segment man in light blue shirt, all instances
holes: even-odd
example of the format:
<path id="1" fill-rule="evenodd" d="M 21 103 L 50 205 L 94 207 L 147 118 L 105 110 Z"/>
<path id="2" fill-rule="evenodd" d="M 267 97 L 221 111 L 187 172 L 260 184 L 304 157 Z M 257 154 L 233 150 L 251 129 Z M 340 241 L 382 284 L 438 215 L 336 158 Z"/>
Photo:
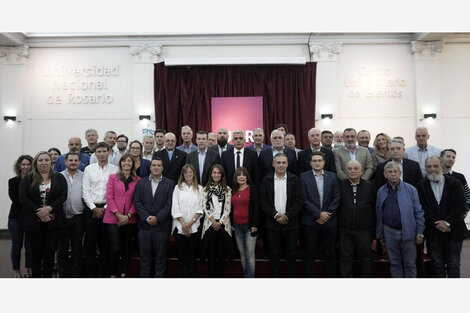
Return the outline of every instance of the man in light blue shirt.
<path id="1" fill-rule="evenodd" d="M 417 145 L 413 146 L 405 150 L 404 158 L 410 159 L 415 161 L 419 163 L 422 173 L 423 177 L 426 177 L 425 162 L 428 157 L 440 157 L 441 149 L 430 145 L 429 146 L 427 142 L 430 136 L 426 127 L 418 127 L 415 133 L 415 137 Z"/>

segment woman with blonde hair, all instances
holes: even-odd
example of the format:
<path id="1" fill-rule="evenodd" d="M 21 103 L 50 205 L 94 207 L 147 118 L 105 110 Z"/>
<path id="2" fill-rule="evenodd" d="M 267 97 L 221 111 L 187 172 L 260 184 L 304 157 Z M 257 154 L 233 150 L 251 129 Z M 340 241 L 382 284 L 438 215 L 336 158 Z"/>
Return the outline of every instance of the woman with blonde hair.
<path id="1" fill-rule="evenodd" d="M 230 187 L 227 186 L 223 166 L 216 164 L 211 167 L 209 174 L 209 179 L 204 191 L 204 214 L 205 214 L 201 237 L 203 241 L 203 253 L 208 255 L 209 277 L 224 277 L 224 265 L 226 257 L 231 259 L 231 251 L 232 247 L 230 214 L 231 210 L 231 200 L 232 196 Z"/>
<path id="2" fill-rule="evenodd" d="M 390 154 L 388 148 L 388 144 L 391 140 L 390 136 L 384 133 L 380 133 L 375 136 L 374 143 L 373 142 L 374 148 L 374 152 L 372 156 L 372 158 L 374 170 L 374 172 L 378 164 L 382 163 L 390 159 Z"/>
<path id="3" fill-rule="evenodd" d="M 22 223 L 31 247 L 32 266 L 31 267 L 33 278 L 52 278 L 54 263 L 54 257 L 58 244 L 61 228 L 65 222 L 65 215 L 63 209 L 63 204 L 67 198 L 67 183 L 64 176 L 53 171 L 52 166 L 52 159 L 49 153 L 44 150 L 36 154 L 32 164 L 32 172 L 25 176 L 20 183 L 20 201 L 23 207 Z"/>
<path id="4" fill-rule="evenodd" d="M 175 240 L 178 257 L 178 277 L 183 278 L 190 278 L 195 277 L 194 268 L 194 258 L 200 239 L 198 233 L 198 228 L 200 224 L 200 218 L 203 213 L 204 200 L 203 195 L 203 187 L 198 184 L 194 167 L 190 164 L 186 164 L 182 168 L 177 184 L 173 192 L 171 213 L 173 218 L 172 227 Z"/>

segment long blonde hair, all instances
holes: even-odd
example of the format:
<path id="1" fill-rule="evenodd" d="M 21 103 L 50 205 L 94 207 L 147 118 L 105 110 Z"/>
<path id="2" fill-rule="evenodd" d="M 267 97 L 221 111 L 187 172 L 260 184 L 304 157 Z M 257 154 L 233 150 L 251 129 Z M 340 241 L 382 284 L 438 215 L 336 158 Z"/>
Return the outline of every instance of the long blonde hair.
<path id="1" fill-rule="evenodd" d="M 183 187 L 183 183 L 186 182 L 184 176 L 185 171 L 188 169 L 190 169 L 193 173 L 193 177 L 190 188 L 191 187 L 198 195 L 199 193 L 198 183 L 197 181 L 195 168 L 190 164 L 185 164 L 182 168 L 179 176 L 178 183 L 178 187 L 181 191 Z"/>
<path id="2" fill-rule="evenodd" d="M 44 155 L 44 154 L 49 156 L 51 162 L 51 166 L 48 173 L 49 178 L 52 178 L 55 174 L 55 173 L 52 168 L 52 158 L 50 154 L 46 151 L 41 151 L 36 154 L 36 155 L 33 160 L 32 165 L 32 171 L 27 175 L 31 175 L 32 179 L 32 186 L 37 185 L 39 185 L 42 181 L 42 177 L 40 173 L 38 172 L 37 168 L 37 164 L 39 156 Z"/>

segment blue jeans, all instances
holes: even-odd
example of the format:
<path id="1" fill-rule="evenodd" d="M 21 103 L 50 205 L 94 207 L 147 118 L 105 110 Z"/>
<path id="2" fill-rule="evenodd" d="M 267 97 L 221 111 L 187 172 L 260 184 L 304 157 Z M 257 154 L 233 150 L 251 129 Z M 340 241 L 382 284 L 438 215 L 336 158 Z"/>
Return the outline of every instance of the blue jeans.
<path id="1" fill-rule="evenodd" d="M 11 259 L 12 263 L 13 271 L 20 271 L 21 250 L 23 245 L 23 240 L 24 238 L 25 254 L 25 268 L 31 268 L 31 250 L 28 237 L 24 236 L 24 232 L 19 223 L 19 220 L 10 218 L 8 220 L 8 228 L 10 232 L 12 242 L 11 253 Z"/>
<path id="2" fill-rule="evenodd" d="M 402 240 L 402 231 L 397 229 L 391 228 L 384 224 L 384 235 L 386 243 L 390 264 L 390 272 L 392 278 L 416 278 L 417 273 L 416 266 L 416 240 Z"/>
<path id="3" fill-rule="evenodd" d="M 245 278 L 255 278 L 255 251 L 257 239 L 257 236 L 252 237 L 250 233 L 250 228 L 247 222 L 244 224 L 234 224 L 236 241 L 240 254 L 240 256 Z"/>
<path id="4" fill-rule="evenodd" d="M 454 241 L 449 239 L 439 238 L 432 237 L 434 238 L 428 238 L 427 246 L 431 257 L 432 265 L 432 278 L 460 278 L 460 258 L 462 247 L 462 240 L 458 241 Z"/>

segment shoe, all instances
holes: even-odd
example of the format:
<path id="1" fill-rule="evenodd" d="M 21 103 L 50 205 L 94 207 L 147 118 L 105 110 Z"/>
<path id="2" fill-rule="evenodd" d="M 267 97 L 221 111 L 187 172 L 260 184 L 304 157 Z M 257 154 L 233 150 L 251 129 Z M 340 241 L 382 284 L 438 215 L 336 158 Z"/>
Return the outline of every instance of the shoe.
<path id="1" fill-rule="evenodd" d="M 20 272 L 15 272 L 14 278 L 22 278 L 22 276 Z"/>

